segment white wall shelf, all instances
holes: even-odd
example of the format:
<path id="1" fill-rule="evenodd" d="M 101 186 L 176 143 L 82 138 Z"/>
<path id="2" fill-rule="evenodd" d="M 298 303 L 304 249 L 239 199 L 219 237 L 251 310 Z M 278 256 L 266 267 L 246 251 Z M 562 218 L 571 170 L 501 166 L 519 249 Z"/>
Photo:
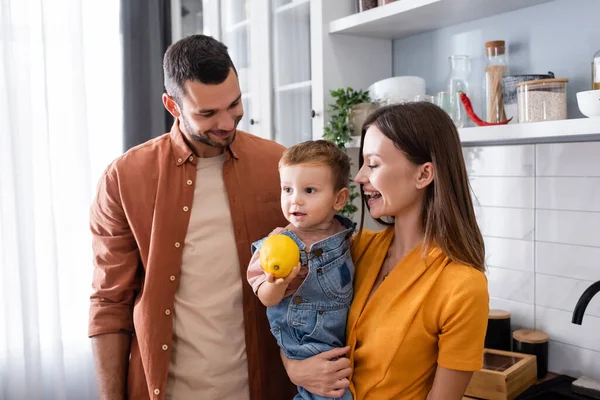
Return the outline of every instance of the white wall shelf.
<path id="1" fill-rule="evenodd" d="M 512 124 L 500 126 L 480 127 L 464 128 L 459 130 L 460 138 L 464 146 L 479 146 L 513 144 L 550 143 L 559 142 L 567 142 L 600 141 L 600 118 L 583 118 L 576 119 L 530 123 Z"/>
<path id="2" fill-rule="evenodd" d="M 484 146 L 518 144 L 573 142 L 600 141 L 600 118 L 583 118 L 575 119 L 532 123 L 512 124 L 500 126 L 478 127 L 463 128 L 458 130 L 463 146 Z M 346 147 L 351 148 L 358 148 L 360 144 L 360 137 L 353 137 Z"/>
<path id="3" fill-rule="evenodd" d="M 552 0 L 411 0 L 400 0 L 366 11 L 351 15 L 329 22 L 329 32 L 333 34 L 344 34 L 383 39 L 397 39 L 440 28 L 492 16 L 527 7 L 547 2 Z"/>

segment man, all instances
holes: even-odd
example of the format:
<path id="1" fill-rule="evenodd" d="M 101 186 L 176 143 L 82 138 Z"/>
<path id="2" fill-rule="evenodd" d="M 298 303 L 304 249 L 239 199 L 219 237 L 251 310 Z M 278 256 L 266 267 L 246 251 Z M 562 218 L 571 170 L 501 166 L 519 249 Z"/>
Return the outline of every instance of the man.
<path id="1" fill-rule="evenodd" d="M 89 335 L 92 339 L 101 399 L 171 399 L 175 400 L 204 399 L 278 400 L 291 398 L 295 392 L 281 364 L 278 348 L 270 333 L 264 309 L 245 281 L 251 243 L 285 222 L 280 209 L 278 163 L 284 147 L 235 129 L 244 114 L 237 73 L 224 45 L 209 36 L 193 35 L 173 44 L 164 55 L 165 94 L 162 102 L 175 119 L 171 132 L 130 150 L 111 164 L 101 179 L 91 213 L 95 267 L 90 312 Z"/>

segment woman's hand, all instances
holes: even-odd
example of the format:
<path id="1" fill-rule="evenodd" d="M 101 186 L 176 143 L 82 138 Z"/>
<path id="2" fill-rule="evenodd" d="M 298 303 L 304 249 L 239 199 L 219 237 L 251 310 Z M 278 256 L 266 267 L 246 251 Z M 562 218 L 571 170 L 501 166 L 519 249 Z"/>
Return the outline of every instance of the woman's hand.
<path id="1" fill-rule="evenodd" d="M 304 360 L 296 360 L 288 359 L 282 352 L 281 356 L 288 375 L 293 383 L 298 386 L 302 386 L 311 393 L 322 396 L 335 398 L 342 397 L 345 391 L 349 386 L 349 377 L 352 371 L 350 367 L 350 362 L 348 358 L 343 357 L 349 349 L 349 347 L 343 347 L 330 350 Z"/>

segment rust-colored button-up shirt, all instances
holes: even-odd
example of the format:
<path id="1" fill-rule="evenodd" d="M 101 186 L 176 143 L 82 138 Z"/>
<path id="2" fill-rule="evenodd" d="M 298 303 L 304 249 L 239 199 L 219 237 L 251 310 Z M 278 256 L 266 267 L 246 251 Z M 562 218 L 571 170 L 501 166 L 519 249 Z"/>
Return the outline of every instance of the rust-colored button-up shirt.
<path id="1" fill-rule="evenodd" d="M 196 159 L 176 124 L 169 133 L 133 148 L 117 159 L 108 167 L 99 182 L 97 196 L 91 208 L 91 225 L 95 266 L 90 311 L 89 336 L 130 331 L 133 335 L 128 376 L 128 399 L 164 399 L 171 353 L 161 349 L 161 344 L 171 342 L 173 321 L 171 313 L 180 274 L 182 247 L 187 231 L 196 180 Z M 251 256 L 251 243 L 265 236 L 275 228 L 286 224 L 280 208 L 278 162 L 284 147 L 238 130 L 234 141 L 227 150 L 222 172 L 227 192 L 243 283 L 243 306 L 250 393 L 251 400 L 291 399 L 296 389 L 289 381 L 281 362 L 277 345 L 270 333 L 265 309 L 245 280 L 247 267 Z"/>

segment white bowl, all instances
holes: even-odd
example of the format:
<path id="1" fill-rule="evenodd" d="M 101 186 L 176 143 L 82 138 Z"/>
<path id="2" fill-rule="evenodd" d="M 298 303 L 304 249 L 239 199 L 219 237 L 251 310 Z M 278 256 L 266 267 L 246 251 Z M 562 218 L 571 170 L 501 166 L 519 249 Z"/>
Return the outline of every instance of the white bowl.
<path id="1" fill-rule="evenodd" d="M 576 93 L 577 98 L 578 106 L 582 114 L 588 117 L 600 117 L 600 90 L 590 90 Z"/>
<path id="2" fill-rule="evenodd" d="M 375 101 L 378 100 L 390 100 L 397 102 L 402 100 L 407 101 L 411 101 L 418 95 L 425 95 L 425 79 L 415 76 L 397 76 L 378 81 L 372 84 L 368 89 L 371 99 Z"/>

